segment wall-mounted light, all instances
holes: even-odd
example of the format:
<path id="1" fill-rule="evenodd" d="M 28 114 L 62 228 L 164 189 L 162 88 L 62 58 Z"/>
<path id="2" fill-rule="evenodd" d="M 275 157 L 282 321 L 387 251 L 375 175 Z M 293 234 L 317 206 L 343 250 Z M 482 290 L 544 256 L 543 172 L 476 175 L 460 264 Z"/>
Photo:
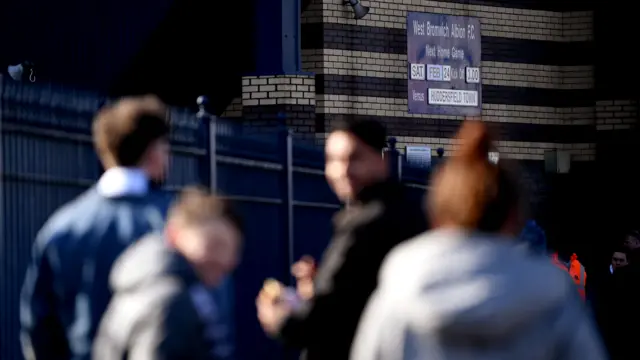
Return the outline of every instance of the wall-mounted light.
<path id="1" fill-rule="evenodd" d="M 354 14 L 354 19 L 358 20 L 361 19 L 366 16 L 369 12 L 370 8 L 362 5 L 359 0 L 347 0 L 343 3 L 346 5 L 350 5 L 352 7 Z"/>

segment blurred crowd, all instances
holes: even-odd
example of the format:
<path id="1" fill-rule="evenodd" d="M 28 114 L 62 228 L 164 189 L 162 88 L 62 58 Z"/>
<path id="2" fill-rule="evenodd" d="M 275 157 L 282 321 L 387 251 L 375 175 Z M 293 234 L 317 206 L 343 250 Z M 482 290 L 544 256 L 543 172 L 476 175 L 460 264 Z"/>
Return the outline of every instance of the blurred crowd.
<path id="1" fill-rule="evenodd" d="M 458 149 L 434 170 L 426 199 L 412 199 L 391 175 L 388 162 L 381 155 L 386 145 L 386 129 L 373 119 L 336 123 L 325 143 L 325 176 L 332 190 L 345 205 L 333 218 L 333 235 L 321 260 L 303 256 L 291 269 L 296 285 L 290 288 L 277 279 L 267 279 L 256 297 L 256 317 L 266 334 L 300 352 L 304 360 L 492 359 L 537 360 L 564 360 L 639 359 L 631 327 L 637 321 L 635 284 L 640 265 L 640 234 L 631 231 L 611 256 L 611 265 L 597 290 L 590 290 L 586 269 L 571 248 L 550 248 L 543 229 L 526 215 L 528 201 L 521 191 L 516 170 L 488 158 L 493 141 L 483 121 L 464 121 L 457 136 Z M 93 126 L 94 147 L 106 171 L 95 185 L 51 216 L 34 241 L 32 259 L 21 294 L 21 338 L 26 359 L 112 360 L 235 359 L 234 346 L 252 346 L 232 337 L 228 324 L 228 307 L 211 291 L 227 278 L 241 261 L 244 226 L 232 203 L 209 189 L 195 186 L 186 188 L 174 199 L 160 189 L 170 167 L 166 106 L 153 96 L 120 99 L 97 112 Z"/>

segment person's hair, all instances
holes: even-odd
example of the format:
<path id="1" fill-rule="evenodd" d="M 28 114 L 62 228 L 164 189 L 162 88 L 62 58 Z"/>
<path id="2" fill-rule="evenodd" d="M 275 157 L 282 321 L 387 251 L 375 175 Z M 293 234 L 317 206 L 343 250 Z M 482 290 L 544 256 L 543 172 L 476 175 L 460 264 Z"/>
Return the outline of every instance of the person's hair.
<path id="1" fill-rule="evenodd" d="M 357 138 L 365 144 L 378 151 L 382 151 L 386 146 L 387 142 L 387 138 L 386 128 L 379 122 L 371 119 L 353 118 L 341 120 L 334 124 L 333 131 L 343 131 L 351 134 Z"/>
<path id="2" fill-rule="evenodd" d="M 465 121 L 457 134 L 458 150 L 435 172 L 429 196 L 427 198 L 427 206 L 430 217 L 437 223 L 450 225 L 487 232 L 498 232 L 516 214 L 521 212 L 521 205 L 519 187 L 501 163 L 495 164 L 489 161 L 488 154 L 492 144 L 487 126 L 481 121 Z"/>
<path id="3" fill-rule="evenodd" d="M 168 135 L 170 129 L 167 118 L 167 108 L 157 97 L 150 95 L 141 97 L 129 97 L 121 99 L 110 105 L 105 106 L 96 114 L 93 124 L 93 135 L 95 149 L 105 169 L 119 166 L 130 167 L 139 165 L 145 153 L 153 142 Z"/>
<path id="4" fill-rule="evenodd" d="M 636 241 L 640 241 L 640 232 L 636 231 L 638 230 L 634 230 L 629 232 L 628 232 L 626 237 L 628 238 L 632 238 L 636 240 Z"/>
<path id="5" fill-rule="evenodd" d="M 628 255 L 629 251 L 624 247 L 622 246 L 618 246 L 613 250 L 612 255 L 616 253 L 620 253 L 624 254 L 627 258 L 628 261 Z"/>
<path id="6" fill-rule="evenodd" d="M 187 226 L 201 224 L 211 220 L 222 219 L 226 220 L 239 231 L 242 231 L 242 220 L 230 201 L 215 194 L 203 187 L 197 186 L 189 186 L 182 190 L 176 201 L 171 206 L 168 216 L 170 220 L 179 222 Z"/>

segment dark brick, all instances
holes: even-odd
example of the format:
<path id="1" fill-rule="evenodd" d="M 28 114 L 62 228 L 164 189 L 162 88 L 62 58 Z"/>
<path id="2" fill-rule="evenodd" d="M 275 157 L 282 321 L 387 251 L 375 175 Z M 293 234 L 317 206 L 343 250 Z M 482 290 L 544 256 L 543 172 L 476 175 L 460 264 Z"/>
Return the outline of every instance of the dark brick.
<path id="1" fill-rule="evenodd" d="M 517 39 L 482 36 L 482 61 L 491 61 L 551 65 L 592 65 L 594 44 L 590 41 L 580 42 L 560 42 Z M 342 24 L 318 24 L 302 24 L 302 49 L 335 49 L 402 54 L 406 54 L 407 50 L 406 30 Z"/>
<path id="2" fill-rule="evenodd" d="M 553 125 L 488 122 L 497 140 L 509 141 L 532 142 L 565 143 L 585 143 L 594 142 L 596 135 L 596 131 L 594 125 Z M 317 114 L 316 121 L 323 123 L 325 128 L 329 129 L 331 122 L 342 119 L 373 118 L 385 124 L 389 133 L 398 136 L 430 137 L 439 138 L 453 138 L 462 121 L 445 119 L 409 118 L 374 116 L 327 114 Z"/>
<path id="3" fill-rule="evenodd" d="M 542 10 L 558 12 L 562 12 L 586 10 L 592 10 L 594 6 L 593 2 L 589 1 L 563 0 L 438 0 L 442 2 L 463 4 L 501 7 L 536 10 Z"/>
<path id="4" fill-rule="evenodd" d="M 594 106 L 594 91 L 590 89 L 551 89 L 482 85 L 482 103 L 495 104 L 562 107 Z M 407 98 L 407 79 L 367 77 L 335 75 L 316 75 L 316 94 L 325 94 L 382 97 Z"/>
<path id="5" fill-rule="evenodd" d="M 309 105 L 286 105 L 269 105 L 247 106 L 243 106 L 243 120 L 255 126 L 287 126 L 292 128 L 299 132 L 314 132 L 314 128 L 316 123 L 316 119 L 315 106 Z"/>

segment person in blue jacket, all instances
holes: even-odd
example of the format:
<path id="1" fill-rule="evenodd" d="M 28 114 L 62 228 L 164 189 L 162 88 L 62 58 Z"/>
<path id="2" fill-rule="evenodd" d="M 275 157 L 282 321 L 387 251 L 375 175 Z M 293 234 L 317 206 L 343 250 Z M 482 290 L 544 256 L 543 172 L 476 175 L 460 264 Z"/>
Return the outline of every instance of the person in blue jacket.
<path id="1" fill-rule="evenodd" d="M 537 224 L 535 220 L 529 220 L 526 224 L 520 235 L 521 240 L 528 245 L 530 251 L 535 254 L 540 255 L 548 255 L 547 242 L 545 231 Z"/>
<path id="2" fill-rule="evenodd" d="M 100 320 L 109 303 L 111 295 L 108 279 L 112 264 L 128 245 L 148 233 L 163 228 L 166 213 L 171 199 L 156 186 L 165 176 L 169 160 L 168 125 L 166 107 L 155 96 L 123 99 L 99 111 L 93 122 L 93 135 L 96 151 L 106 171 L 95 185 L 54 213 L 39 232 L 33 245 L 32 256 L 23 285 L 20 302 L 21 340 L 25 359 L 87 360 L 91 358 L 92 345 Z"/>

